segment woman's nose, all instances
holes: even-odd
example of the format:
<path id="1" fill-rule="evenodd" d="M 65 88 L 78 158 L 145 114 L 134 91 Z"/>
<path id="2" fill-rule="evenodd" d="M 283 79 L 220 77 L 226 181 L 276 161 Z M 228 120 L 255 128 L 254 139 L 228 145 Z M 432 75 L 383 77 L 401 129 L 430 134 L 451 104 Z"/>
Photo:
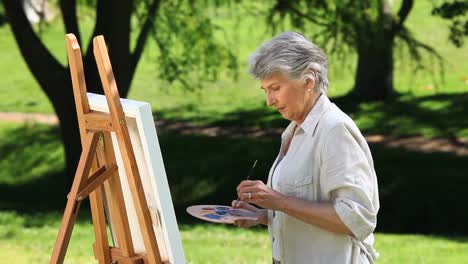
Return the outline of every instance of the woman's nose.
<path id="1" fill-rule="evenodd" d="M 266 96 L 266 100 L 267 106 L 271 106 L 275 105 L 276 101 L 276 100 L 271 94 L 267 94 Z"/>

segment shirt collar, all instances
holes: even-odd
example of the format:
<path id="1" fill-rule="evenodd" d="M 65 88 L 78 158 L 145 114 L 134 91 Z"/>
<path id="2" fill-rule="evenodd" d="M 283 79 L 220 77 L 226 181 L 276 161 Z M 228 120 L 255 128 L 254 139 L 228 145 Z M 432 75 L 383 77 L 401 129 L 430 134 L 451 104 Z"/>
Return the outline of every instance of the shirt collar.
<path id="1" fill-rule="evenodd" d="M 308 114 L 305 119 L 302 123 L 296 130 L 302 130 L 308 134 L 313 134 L 318 123 L 321 117 L 324 113 L 330 106 L 331 102 L 326 94 L 322 93 L 313 107 Z M 294 121 L 292 121 L 285 130 L 282 134 L 282 139 L 286 138 L 292 134 L 297 123 Z"/>

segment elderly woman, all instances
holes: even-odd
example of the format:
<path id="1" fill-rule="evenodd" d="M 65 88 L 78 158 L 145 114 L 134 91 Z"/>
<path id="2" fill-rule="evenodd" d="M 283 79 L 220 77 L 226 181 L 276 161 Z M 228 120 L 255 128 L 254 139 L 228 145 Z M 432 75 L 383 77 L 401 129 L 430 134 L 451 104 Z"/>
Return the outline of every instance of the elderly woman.
<path id="1" fill-rule="evenodd" d="M 327 59 L 323 52 L 300 33 L 286 32 L 275 37 L 257 49 L 250 57 L 250 71 L 253 76 L 261 81 L 261 89 L 265 90 L 267 105 L 277 109 L 283 117 L 291 122 L 282 135 L 280 151 L 270 171 L 266 186 L 262 181 L 242 181 L 237 188 L 238 195 L 241 201 L 235 206 L 255 212 L 258 217 L 258 221 L 246 220 L 238 221 L 234 223 L 242 228 L 260 224 L 268 225 L 272 246 L 273 263 L 291 264 L 304 263 L 374 263 L 377 254 L 373 247 L 374 239 L 373 232 L 376 226 L 379 205 L 377 181 L 370 150 L 364 138 L 353 121 L 326 97 L 328 84 L 327 73 Z"/>

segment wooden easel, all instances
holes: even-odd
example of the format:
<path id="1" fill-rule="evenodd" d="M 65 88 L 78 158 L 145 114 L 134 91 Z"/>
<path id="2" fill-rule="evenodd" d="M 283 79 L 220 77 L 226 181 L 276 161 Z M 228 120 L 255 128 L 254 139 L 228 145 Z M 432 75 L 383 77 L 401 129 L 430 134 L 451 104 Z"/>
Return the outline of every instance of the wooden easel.
<path id="1" fill-rule="evenodd" d="M 161 256 L 140 177 L 117 87 L 103 36 L 98 36 L 93 39 L 94 53 L 104 91 L 109 109 L 109 114 L 90 110 L 86 90 L 81 51 L 76 38 L 73 34 L 67 34 L 66 38 L 68 55 L 81 139 L 83 149 L 63 217 L 60 229 L 53 251 L 50 263 L 63 263 L 64 258 L 78 213 L 81 202 L 89 195 L 96 242 L 93 247 L 95 256 L 100 264 L 118 263 L 133 264 L 144 264 L 169 263 L 168 256 Z M 128 180 L 145 248 L 147 254 L 136 254 L 133 246 L 116 160 L 111 137 L 111 132 L 115 133 Z M 115 237 L 118 246 L 109 246 L 106 224 L 105 203 L 113 220 Z"/>

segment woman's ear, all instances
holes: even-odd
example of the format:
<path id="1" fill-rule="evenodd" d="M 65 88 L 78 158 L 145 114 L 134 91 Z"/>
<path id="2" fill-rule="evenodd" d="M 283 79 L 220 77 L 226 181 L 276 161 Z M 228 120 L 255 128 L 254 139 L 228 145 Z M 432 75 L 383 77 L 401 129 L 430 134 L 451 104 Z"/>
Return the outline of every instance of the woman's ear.
<path id="1" fill-rule="evenodd" d="M 305 88 L 307 92 L 310 92 L 314 90 L 315 86 L 315 79 L 312 74 L 311 76 L 308 77 L 305 81 Z"/>

